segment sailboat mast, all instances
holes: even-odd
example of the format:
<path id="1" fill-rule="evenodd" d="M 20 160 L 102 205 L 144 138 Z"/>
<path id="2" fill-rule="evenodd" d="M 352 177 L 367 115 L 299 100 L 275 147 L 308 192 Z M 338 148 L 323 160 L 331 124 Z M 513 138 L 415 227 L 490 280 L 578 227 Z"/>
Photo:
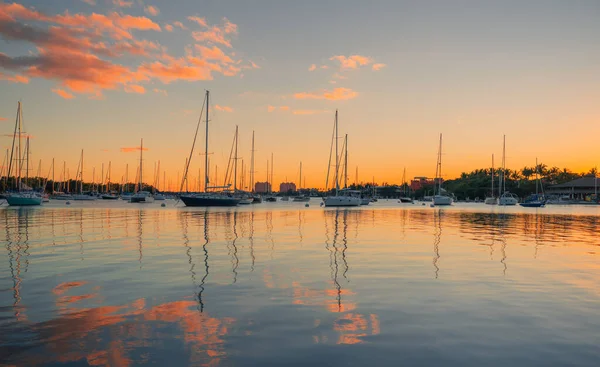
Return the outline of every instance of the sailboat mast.
<path id="1" fill-rule="evenodd" d="M 339 159 L 338 150 L 338 111 L 336 108 L 335 119 L 335 158 L 336 162 L 335 171 L 335 186 L 336 184 L 335 192 L 335 196 L 338 196 L 339 186 L 339 171 L 338 173 L 339 168 L 339 164 L 338 157 Z"/>
<path id="2" fill-rule="evenodd" d="M 267 188 L 265 188 L 269 191 L 268 192 L 272 191 L 270 190 L 269 179 L 269 160 L 267 160 L 267 169 L 266 174 L 267 174 L 266 178 Z"/>
<path id="3" fill-rule="evenodd" d="M 348 136 L 349 135 L 345 134 L 345 144 L 344 142 L 345 150 L 345 155 L 344 170 L 345 168 L 344 177 L 344 188 L 347 188 L 348 176 L 348 145 L 347 147 L 348 140 Z"/>
<path id="4" fill-rule="evenodd" d="M 300 167 L 299 182 L 299 186 L 298 190 L 300 190 L 302 186 L 302 162 L 300 162 Z"/>
<path id="5" fill-rule="evenodd" d="M 506 167 L 505 156 L 505 134 L 503 137 L 503 147 L 502 166 L 502 174 L 501 189 L 500 194 L 501 196 L 503 192 L 506 191 L 506 170 L 505 165 Z"/>
<path id="6" fill-rule="evenodd" d="M 251 154 L 250 173 L 250 178 L 251 192 L 254 192 L 254 169 L 255 171 L 254 164 L 254 153 L 255 149 L 254 144 L 254 132 L 253 130 L 252 137 L 252 147 Z"/>
<path id="7" fill-rule="evenodd" d="M 538 175 L 538 160 L 536 156 L 535 176 L 536 178 L 536 194 L 537 196 L 539 194 L 539 190 L 538 186 L 539 182 Z"/>
<path id="8" fill-rule="evenodd" d="M 17 179 L 18 191 L 21 191 L 21 171 L 22 167 L 21 146 L 21 117 L 22 119 L 21 105 L 19 101 L 18 116 L 19 123 L 18 126 L 18 157 L 19 161 L 18 168 L 18 177 Z"/>
<path id="9" fill-rule="evenodd" d="M 29 137 L 27 137 L 26 140 L 26 183 L 28 186 L 29 182 L 28 182 L 29 180 Z"/>
<path id="10" fill-rule="evenodd" d="M 494 154 L 492 154 L 492 160 L 491 177 L 491 188 L 492 196 L 494 196 Z"/>
<path id="11" fill-rule="evenodd" d="M 236 124 L 235 140 L 235 144 L 234 163 L 234 192 L 238 191 L 237 190 L 237 171 L 238 151 L 238 127 Z"/>
<path id="12" fill-rule="evenodd" d="M 83 175 L 84 161 L 83 150 L 82 148 L 81 157 L 81 168 L 80 177 L 81 181 L 80 186 L 80 193 L 83 193 Z"/>
<path id="13" fill-rule="evenodd" d="M 273 191 L 273 187 L 272 187 L 274 183 L 273 169 L 274 165 L 273 152 L 271 155 L 271 191 Z"/>
<path id="14" fill-rule="evenodd" d="M 54 194 L 55 188 L 55 161 L 53 157 L 52 164 L 52 188 L 51 193 Z"/>
<path id="15" fill-rule="evenodd" d="M 142 162 L 143 152 L 143 138 L 141 139 L 140 152 L 140 158 L 139 177 L 139 187 L 138 191 L 142 191 L 143 179 L 143 166 Z"/>
<path id="16" fill-rule="evenodd" d="M 109 161 L 108 170 L 107 187 L 107 193 L 110 193 L 111 191 L 110 185 L 111 175 L 111 161 Z"/>
<path id="17" fill-rule="evenodd" d="M 438 181 L 439 186 L 438 191 L 438 195 L 441 195 L 442 183 L 442 134 L 440 134 L 439 148 L 438 155 L 438 172 L 439 176 Z"/>
<path id="18" fill-rule="evenodd" d="M 208 150 L 209 128 L 209 92 L 207 89 L 206 94 L 206 121 L 205 142 L 205 187 L 204 191 L 206 192 L 209 184 L 208 157 Z"/>

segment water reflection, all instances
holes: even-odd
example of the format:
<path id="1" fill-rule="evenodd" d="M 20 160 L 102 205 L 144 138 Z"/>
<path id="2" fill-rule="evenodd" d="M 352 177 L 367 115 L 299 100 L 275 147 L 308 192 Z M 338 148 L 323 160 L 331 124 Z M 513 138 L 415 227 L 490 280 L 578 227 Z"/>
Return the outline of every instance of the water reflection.
<path id="1" fill-rule="evenodd" d="M 541 214 L 518 214 L 443 210 L 349 209 L 328 210 L 300 209 L 265 210 L 258 208 L 228 210 L 174 210 L 73 208 L 1 210 L 7 262 L 0 283 L 0 361 L 18 365 L 72 364 L 111 365 L 161 364 L 167 354 L 171 365 L 285 364 L 277 353 L 259 348 L 263 345 L 284 350 L 287 340 L 310 355 L 313 343 L 324 344 L 318 350 L 336 353 L 329 344 L 360 344 L 370 354 L 417 335 L 424 344 L 433 335 L 449 336 L 440 325 L 446 323 L 461 340 L 476 340 L 494 330 L 495 321 L 510 329 L 513 324 L 511 310 L 537 309 L 536 319 L 552 322 L 548 309 L 556 311 L 552 316 L 583 314 L 594 316 L 590 304 L 600 303 L 597 252 L 599 223 L 597 217 Z M 478 310 L 477 290 L 489 283 L 499 291 L 486 293 L 485 310 Z M 507 350 L 511 339 L 495 333 L 495 343 Z M 528 331 L 537 330 L 531 339 L 542 340 L 545 333 L 534 324 L 527 324 Z M 455 318 L 477 330 L 473 335 L 452 323 Z M 460 312 L 445 311 L 459 305 L 474 317 L 465 319 Z M 535 294 L 522 292 L 523 283 L 544 290 Z M 583 299 L 588 303 L 566 305 L 560 302 Z M 580 334 L 590 336 L 583 326 L 576 328 Z M 503 280 L 502 274 L 511 276 L 511 283 Z M 495 304 L 510 305 L 500 310 Z"/>

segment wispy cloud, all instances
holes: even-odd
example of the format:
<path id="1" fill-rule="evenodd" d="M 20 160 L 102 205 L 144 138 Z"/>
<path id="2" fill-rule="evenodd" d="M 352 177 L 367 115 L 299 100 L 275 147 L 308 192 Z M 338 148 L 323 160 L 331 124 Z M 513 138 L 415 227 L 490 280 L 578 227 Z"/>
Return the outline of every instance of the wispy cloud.
<path id="1" fill-rule="evenodd" d="M 96 1 L 94 0 L 82 0 L 83 2 L 88 4 L 92 6 L 95 6 L 96 5 Z"/>
<path id="2" fill-rule="evenodd" d="M 274 112 L 277 108 L 277 107 L 269 105 L 268 107 L 267 105 L 267 112 L 272 113 L 270 112 Z"/>
<path id="3" fill-rule="evenodd" d="M 74 95 L 61 89 L 52 89 L 52 93 L 53 92 L 61 97 L 65 99 L 71 99 L 75 98 Z"/>
<path id="4" fill-rule="evenodd" d="M 323 110 L 294 110 L 293 109 L 292 114 L 297 115 L 312 115 L 316 114 L 327 113 L 331 111 Z"/>
<path id="5" fill-rule="evenodd" d="M 341 69 L 358 69 L 359 67 L 368 65 L 373 62 L 372 58 L 365 56 L 357 55 L 345 56 L 341 55 L 331 56 L 330 60 L 335 61 L 339 61 Z"/>
<path id="6" fill-rule="evenodd" d="M 301 92 L 294 94 L 294 98 L 299 99 L 313 99 L 336 100 L 346 100 L 356 98 L 359 93 L 348 88 L 336 88 L 331 91 L 325 90 L 318 92 Z"/>
<path id="7" fill-rule="evenodd" d="M 120 151 L 124 153 L 138 152 L 140 151 L 140 147 L 138 146 L 136 147 L 122 147 L 121 146 Z M 147 151 L 150 149 L 145 147 L 144 146 L 143 151 Z"/>
<path id="8" fill-rule="evenodd" d="M 317 68 L 316 64 L 311 64 L 311 65 L 308 70 L 309 71 L 313 71 L 317 69 Z"/>
<path id="9" fill-rule="evenodd" d="M 175 21 L 174 23 L 173 21 L 173 25 L 176 27 L 178 27 L 184 30 L 187 30 L 187 28 L 183 23 L 179 21 Z"/>
<path id="10" fill-rule="evenodd" d="M 29 78 L 22 75 L 17 74 L 9 75 L 0 72 L 0 80 L 6 80 L 15 83 L 19 83 L 28 84 L 29 82 Z M 4 54 L 0 53 L 0 63 Z M 0 65 L 1 67 L 1 62 Z"/>
<path id="11" fill-rule="evenodd" d="M 206 25 L 202 26 L 209 29 L 200 31 L 196 31 L 192 32 L 192 36 L 196 41 L 201 42 L 206 42 L 210 44 L 220 44 L 225 46 L 229 48 L 232 48 L 230 37 L 237 34 L 237 25 L 230 22 L 227 18 L 223 18 L 223 23 L 219 26 L 217 25 L 209 27 Z"/>
<path id="12" fill-rule="evenodd" d="M 159 8 L 158 7 L 151 5 L 149 5 L 144 8 L 145 13 L 151 16 L 157 16 L 160 12 Z"/>
<path id="13" fill-rule="evenodd" d="M 2 117 L 0 117 L 0 121 L 6 121 L 7 119 L 8 118 Z"/>
<path id="14" fill-rule="evenodd" d="M 174 28 L 173 25 L 167 24 L 165 24 L 164 27 L 165 30 L 169 32 L 173 32 Z"/>
<path id="15" fill-rule="evenodd" d="M 205 18 L 200 17 L 196 16 L 188 16 L 187 19 L 191 21 L 196 23 L 202 27 L 208 27 L 208 25 Z"/>
<path id="16" fill-rule="evenodd" d="M 112 0 L 113 5 L 118 6 L 116 7 L 128 8 L 132 6 L 133 5 L 133 1 L 117 0 Z"/>
<path id="17" fill-rule="evenodd" d="M 168 96 L 168 92 L 167 91 L 162 89 L 154 88 L 153 91 L 155 93 L 163 94 L 164 96 Z"/>
<path id="18" fill-rule="evenodd" d="M 225 106 L 215 105 L 215 108 L 217 111 L 230 112 L 230 113 L 234 111 L 234 109 L 228 106 Z"/>
<path id="19" fill-rule="evenodd" d="M 372 65 L 372 70 L 374 71 L 378 71 L 387 66 L 386 65 L 386 64 L 381 63 L 377 63 Z"/>
<path id="20" fill-rule="evenodd" d="M 145 94 L 146 91 L 144 87 L 140 85 L 130 84 L 124 87 L 125 92 L 130 93 Z"/>
<path id="21" fill-rule="evenodd" d="M 283 111 L 287 111 L 289 110 L 289 106 L 280 106 L 279 109 Z"/>

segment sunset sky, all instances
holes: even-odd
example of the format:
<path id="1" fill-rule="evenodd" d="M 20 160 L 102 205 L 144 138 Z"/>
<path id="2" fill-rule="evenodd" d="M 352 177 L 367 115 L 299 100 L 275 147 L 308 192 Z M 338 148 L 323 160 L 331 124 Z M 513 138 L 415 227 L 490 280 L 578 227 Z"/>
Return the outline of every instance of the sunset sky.
<path id="1" fill-rule="evenodd" d="M 40 158 L 44 177 L 54 157 L 59 167 L 65 160 L 73 177 L 83 148 L 86 181 L 111 160 L 113 181 L 119 181 L 128 162 L 131 180 L 138 162 L 140 138 L 144 138 L 145 181 L 151 183 L 154 163 L 159 160 L 174 188 L 189 151 L 206 89 L 211 91 L 210 153 L 222 180 L 236 124 L 240 131 L 240 155 L 249 165 L 252 130 L 256 132 L 256 179 L 265 180 L 267 159 L 274 153 L 275 186 L 284 180 L 297 181 L 300 160 L 308 187 L 324 187 L 335 109 L 340 109 L 340 135 L 348 133 L 350 182 L 354 182 L 355 168 L 359 166 L 359 181 L 400 182 L 404 166 L 408 176 L 434 176 L 439 133 L 444 134 L 443 169 L 446 180 L 466 171 L 490 165 L 492 153 L 500 161 L 503 134 L 507 135 L 507 168 L 534 165 L 536 157 L 548 165 L 586 171 L 600 162 L 595 143 L 600 133 L 600 1 L 344 1 L 107 0 L 0 2 L 0 142 L 2 158 L 10 145 L 18 100 L 23 101 L 25 129 L 31 136 L 31 164 L 35 175 Z M 192 181 L 203 166 L 203 132 L 192 163 Z"/>

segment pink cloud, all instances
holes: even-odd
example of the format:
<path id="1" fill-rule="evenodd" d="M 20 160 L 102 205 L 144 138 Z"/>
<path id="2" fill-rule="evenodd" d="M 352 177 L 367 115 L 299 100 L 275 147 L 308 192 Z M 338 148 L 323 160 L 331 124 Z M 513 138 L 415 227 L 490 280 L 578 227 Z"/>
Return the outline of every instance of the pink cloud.
<path id="1" fill-rule="evenodd" d="M 237 34 L 237 25 L 230 22 L 227 18 L 223 18 L 223 24 L 220 26 L 213 26 L 209 27 L 205 22 L 204 27 L 209 29 L 202 31 L 198 31 L 192 32 L 192 36 L 196 41 L 201 42 L 205 42 L 213 44 L 220 44 L 230 48 L 232 47 L 229 37 Z"/>
<path id="2" fill-rule="evenodd" d="M 233 108 L 226 106 L 215 105 L 215 109 L 219 111 L 227 112 L 231 112 L 230 113 L 234 111 Z"/>
<path id="3" fill-rule="evenodd" d="M 377 63 L 372 65 L 372 70 L 374 71 L 378 71 L 387 66 L 386 65 L 386 64 L 381 63 Z"/>
<path id="4" fill-rule="evenodd" d="M 168 92 L 167 91 L 162 89 L 154 88 L 153 91 L 155 93 L 163 94 L 164 96 L 168 96 Z"/>
<path id="5" fill-rule="evenodd" d="M 184 30 L 188 29 L 187 28 L 183 23 L 179 21 L 176 21 L 172 24 L 175 26 L 180 28 Z"/>
<path id="6" fill-rule="evenodd" d="M 112 0 L 112 1 L 115 6 L 127 8 L 131 7 L 133 5 L 133 1 L 117 0 Z"/>
<path id="7" fill-rule="evenodd" d="M 165 24 L 164 27 L 166 31 L 171 32 L 175 29 L 174 28 L 173 26 L 169 24 Z"/>
<path id="8" fill-rule="evenodd" d="M 311 64 L 311 65 L 308 70 L 309 71 L 313 71 L 317 69 L 317 68 L 316 64 Z"/>
<path id="9" fill-rule="evenodd" d="M 342 55 L 337 55 L 330 58 L 333 62 L 335 60 L 340 62 L 341 69 L 356 69 L 362 66 L 365 66 L 370 64 L 374 61 L 369 57 L 358 55 L 352 55 L 347 57 Z"/>
<path id="10" fill-rule="evenodd" d="M 211 48 L 200 45 L 195 45 L 196 48 L 200 53 L 203 58 L 207 60 L 216 60 L 226 64 L 234 63 L 233 62 L 232 58 L 228 56 L 220 49 L 216 45 Z"/>
<path id="11" fill-rule="evenodd" d="M 321 92 L 315 93 L 302 92 L 294 94 L 294 98 L 299 99 L 314 99 L 337 100 L 346 100 L 356 98 L 358 95 L 358 93 L 348 88 L 336 88 L 332 91 L 325 90 Z"/>
<path id="12" fill-rule="evenodd" d="M 207 23 L 205 19 L 205 18 L 200 17 L 196 16 L 188 16 L 187 19 L 198 24 L 199 25 L 203 27 L 208 27 Z"/>
<path id="13" fill-rule="evenodd" d="M 277 108 L 277 107 L 269 105 L 268 107 L 267 105 L 267 111 L 270 113 L 276 110 Z"/>
<path id="14" fill-rule="evenodd" d="M 96 5 L 96 1 L 94 0 L 81 0 L 84 2 L 92 6 L 95 6 Z"/>
<path id="15" fill-rule="evenodd" d="M 155 6 L 149 5 L 145 7 L 144 10 L 148 15 L 153 16 L 157 16 L 160 12 L 160 10 Z"/>
<path id="16" fill-rule="evenodd" d="M 0 73 L 0 80 L 6 80 L 15 83 L 19 83 L 28 84 L 30 79 L 22 75 L 17 74 L 11 75 L 5 74 L 1 72 Z M 2 53 L 0 53 L 0 62 L 2 59 Z"/>
<path id="17" fill-rule="evenodd" d="M 289 110 L 289 106 L 280 106 L 279 109 L 283 111 L 287 111 Z"/>
<path id="18" fill-rule="evenodd" d="M 65 99 L 71 99 L 75 98 L 74 95 L 61 89 L 52 89 L 52 92 L 56 93 L 56 94 Z"/>
<path id="19" fill-rule="evenodd" d="M 125 92 L 130 93 L 145 94 L 146 91 L 144 87 L 143 86 L 131 84 L 132 85 L 126 85 L 124 88 Z"/>
<path id="20" fill-rule="evenodd" d="M 125 153 L 138 152 L 140 151 L 140 147 L 139 146 L 137 147 L 122 147 L 121 146 L 120 151 Z M 145 147 L 144 146 L 143 151 L 148 151 L 149 149 Z"/>
<path id="21" fill-rule="evenodd" d="M 7 119 L 8 118 L 2 117 L 0 117 L 0 121 L 6 121 Z"/>

